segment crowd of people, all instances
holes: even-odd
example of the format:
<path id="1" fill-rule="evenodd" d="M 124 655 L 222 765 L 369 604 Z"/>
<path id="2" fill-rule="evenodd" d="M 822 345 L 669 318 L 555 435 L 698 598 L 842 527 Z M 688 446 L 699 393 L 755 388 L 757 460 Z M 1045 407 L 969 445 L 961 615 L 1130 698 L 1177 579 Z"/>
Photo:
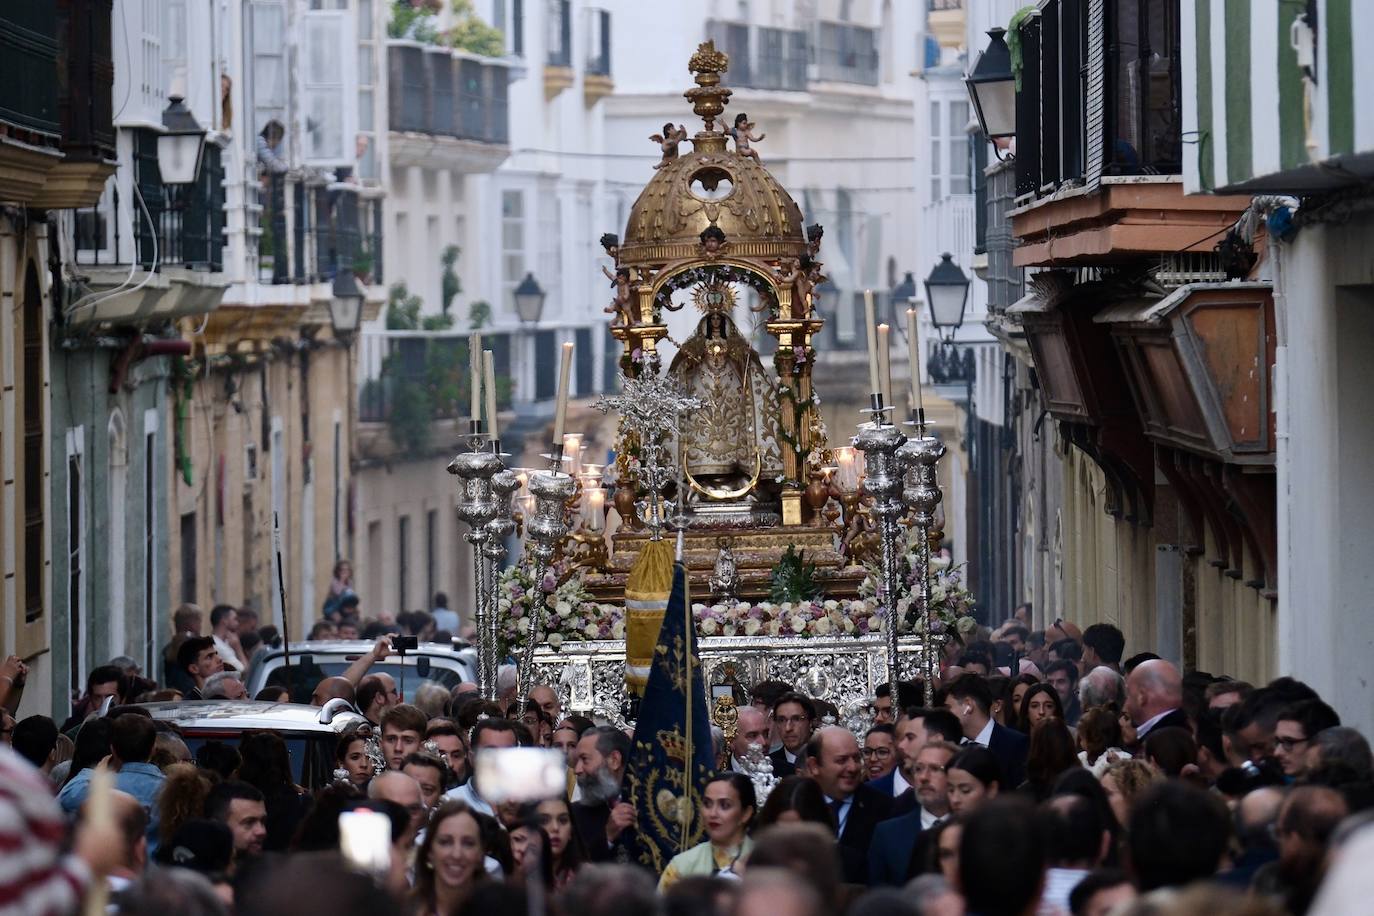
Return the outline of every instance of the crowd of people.
<path id="1" fill-rule="evenodd" d="M 1179 668 L 1147 651 L 1127 658 L 1121 632 L 1104 623 L 1081 630 L 1063 620 L 1034 633 L 1018 618 L 946 654 L 938 682 L 879 687 L 860 735 L 840 725 L 836 708 L 777 680 L 753 684 L 730 737 L 715 734 L 717 764 L 692 815 L 701 837 L 655 874 L 640 863 L 638 812 L 626 798 L 627 770 L 634 765 L 631 734 L 565 708 L 556 690 L 542 685 L 518 696 L 512 670 L 503 668 L 496 700 L 482 699 L 476 684 L 422 684 L 404 698 L 391 678 L 368 670 L 389 655 L 392 636 L 433 627 L 433 615 L 364 622 L 349 617 L 357 603 L 338 600 L 329 623 L 376 639 L 347 672 L 313 685 L 314 705 L 340 701 L 361 715 L 337 740 L 333 780 L 302 788 L 286 742 L 271 730 L 189 746 L 140 705 L 152 701 L 246 698 L 243 676 L 265 634 L 252 616 L 232 607 L 178 609 L 162 683 L 151 681 L 126 657 L 96 669 L 66 721 L 21 709 L 26 667 L 13 656 L 0 665 L 0 706 L 5 706 L 0 781 L 0 913 L 65 913 L 104 894 L 109 914 L 349 916 L 354 913 L 702 916 L 1028 916 L 1344 914 L 1374 910 L 1363 854 L 1374 851 L 1374 758 L 1365 739 L 1302 681 L 1286 676 L 1262 686 Z M 482 756 L 515 747 L 551 747 L 566 758 L 566 791 L 536 803 L 492 802 L 477 775 Z M 361 865 L 340 825 L 351 811 L 382 815 L 388 827 L 381 864 Z M 93 785 L 113 783 L 104 814 L 93 813 Z M 287 700 L 283 687 L 267 687 L 256 699 Z"/>

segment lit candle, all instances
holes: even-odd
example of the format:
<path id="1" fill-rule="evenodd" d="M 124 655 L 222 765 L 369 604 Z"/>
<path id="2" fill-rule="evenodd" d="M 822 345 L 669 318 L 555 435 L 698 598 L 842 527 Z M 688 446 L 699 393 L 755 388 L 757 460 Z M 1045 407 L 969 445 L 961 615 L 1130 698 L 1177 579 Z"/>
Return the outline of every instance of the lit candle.
<path id="1" fill-rule="evenodd" d="M 588 514 L 587 523 L 589 531 L 598 532 L 602 530 L 604 523 L 605 490 L 598 487 L 588 491 Z"/>
<path id="2" fill-rule="evenodd" d="M 875 321 L 875 309 L 872 289 L 865 289 L 864 295 L 869 364 L 870 393 L 877 393 L 881 390 L 879 386 L 879 373 Z"/>
<path id="3" fill-rule="evenodd" d="M 891 379 L 889 342 L 890 326 L 885 323 L 879 323 L 877 327 L 880 390 L 883 396 L 884 406 L 891 406 Z"/>
<path id="4" fill-rule="evenodd" d="M 912 411 L 919 411 L 922 407 L 922 396 L 920 374 L 919 344 L 917 320 L 917 310 L 909 307 L 906 311 L 907 325 L 907 338 L 909 354 L 910 392 L 910 403 Z"/>
<path id="5" fill-rule="evenodd" d="M 494 376 L 494 354 L 492 350 L 488 349 L 483 351 L 483 363 L 486 411 L 488 416 L 489 436 L 494 441 L 499 438 L 497 415 L 495 377 Z"/>
<path id="6" fill-rule="evenodd" d="M 553 439 L 555 447 L 562 445 L 563 441 L 570 381 L 571 361 L 574 344 L 570 342 L 563 342 L 562 348 L 559 385 L 557 391 L 557 402 L 555 424 Z"/>
<path id="7" fill-rule="evenodd" d="M 850 446 L 842 446 L 834 449 L 834 453 L 837 463 L 837 477 L 838 485 L 844 490 L 848 491 L 853 489 L 855 483 L 854 470 L 854 449 Z"/>
<path id="8" fill-rule="evenodd" d="M 478 331 L 470 334 L 468 351 L 470 366 L 470 384 L 471 388 L 470 403 L 470 417 L 474 422 L 481 423 L 481 335 Z"/>
<path id="9" fill-rule="evenodd" d="M 581 464 L 581 434 L 575 433 L 568 433 L 563 436 L 563 454 L 567 473 L 572 476 L 580 476 L 582 471 Z"/>

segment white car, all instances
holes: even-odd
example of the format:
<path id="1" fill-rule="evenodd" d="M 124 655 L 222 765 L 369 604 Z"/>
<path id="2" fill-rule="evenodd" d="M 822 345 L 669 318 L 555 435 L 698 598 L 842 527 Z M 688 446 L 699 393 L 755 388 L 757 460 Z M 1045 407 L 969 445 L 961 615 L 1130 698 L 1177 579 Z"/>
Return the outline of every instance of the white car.
<path id="1" fill-rule="evenodd" d="M 315 685 L 325 677 L 342 675 L 352 664 L 371 650 L 374 643 L 364 640 L 328 640 L 290 643 L 290 672 L 286 666 L 286 651 L 281 647 L 270 648 L 254 658 L 245 682 L 248 696 L 253 697 L 264 687 L 271 685 L 287 686 L 291 691 L 291 699 L 300 702 L 309 702 Z M 368 674 L 387 673 L 395 680 L 405 702 L 412 702 L 415 690 L 423 683 L 430 682 L 449 690 L 461 682 L 477 682 L 477 657 L 475 649 L 462 642 L 453 643 L 422 643 L 401 655 L 395 652 L 370 667 Z"/>

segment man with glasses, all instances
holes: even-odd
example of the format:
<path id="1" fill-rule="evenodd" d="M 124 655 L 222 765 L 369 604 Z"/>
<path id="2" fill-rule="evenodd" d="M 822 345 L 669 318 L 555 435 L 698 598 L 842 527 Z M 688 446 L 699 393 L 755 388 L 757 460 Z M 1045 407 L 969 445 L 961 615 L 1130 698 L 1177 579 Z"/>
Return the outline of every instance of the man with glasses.
<path id="1" fill-rule="evenodd" d="M 946 773 L 946 767 L 958 752 L 958 746 L 946 741 L 932 740 L 918 752 L 911 768 L 918 807 L 903 815 L 881 822 L 875 827 L 870 847 L 868 868 L 870 885 L 902 885 L 908 876 L 910 861 L 919 835 L 941 821 L 949 813 Z"/>
<path id="2" fill-rule="evenodd" d="M 773 709 L 772 718 L 782 744 L 781 748 L 770 756 L 775 777 L 781 778 L 792 775 L 796 772 L 800 758 L 812 734 L 815 720 L 815 706 L 810 699 L 798 693 L 793 692 L 781 695 Z"/>
<path id="3" fill-rule="evenodd" d="M 1303 777 L 1307 771 L 1307 751 L 1316 735 L 1326 729 L 1341 725 L 1339 715 L 1325 702 L 1313 699 L 1301 701 L 1287 706 L 1279 713 L 1275 728 L 1275 756 L 1282 767 L 1285 776 L 1295 779 Z"/>

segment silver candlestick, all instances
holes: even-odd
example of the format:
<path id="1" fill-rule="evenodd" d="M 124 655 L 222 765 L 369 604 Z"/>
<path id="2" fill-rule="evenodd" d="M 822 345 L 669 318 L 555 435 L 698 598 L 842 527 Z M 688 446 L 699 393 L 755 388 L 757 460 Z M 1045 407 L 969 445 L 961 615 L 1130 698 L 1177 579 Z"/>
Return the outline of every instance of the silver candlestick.
<path id="1" fill-rule="evenodd" d="M 479 640 L 482 645 L 491 647 L 488 659 L 494 686 L 500 663 L 498 653 L 500 624 L 499 605 L 499 573 L 507 554 L 507 540 L 515 529 L 512 499 L 521 486 L 517 473 L 504 466 L 504 455 L 500 451 L 499 440 L 492 440 L 492 453 L 502 461 L 502 466 L 490 479 L 491 498 L 495 506 L 495 515 L 483 526 L 485 539 L 481 549 L 486 568 L 486 580 L 483 585 L 487 611 L 484 630 L 479 632 Z"/>
<path id="2" fill-rule="evenodd" d="M 913 427 L 913 434 L 898 453 L 906 472 L 903 499 L 913 512 L 913 523 L 918 532 L 917 556 L 918 612 L 922 635 L 921 656 L 926 706 L 933 704 L 935 678 L 938 672 L 938 656 L 943 640 L 935 631 L 935 617 L 931 602 L 930 559 L 930 534 L 942 496 L 937 477 L 937 466 L 946 449 L 940 440 L 927 434 L 924 411 L 919 409 L 908 424 Z"/>
<path id="3" fill-rule="evenodd" d="M 533 687 L 534 651 L 540 639 L 543 618 L 546 608 L 546 597 L 543 592 L 542 581 L 557 551 L 558 544 L 568 533 L 567 502 L 576 492 L 576 480 L 570 475 L 559 470 L 562 463 L 560 448 L 552 470 L 532 473 L 527 484 L 535 502 L 531 515 L 526 521 L 526 549 L 533 561 L 532 568 L 536 596 L 529 613 L 527 640 L 519 663 L 518 678 L 524 696 Z"/>
<path id="4" fill-rule="evenodd" d="M 501 458 L 487 447 L 488 439 L 482 434 L 480 421 L 471 421 L 469 450 L 456 456 L 447 469 L 465 481 L 457 507 L 458 517 L 470 526 L 465 538 L 473 547 L 473 565 L 474 607 L 478 639 L 479 689 L 484 699 L 495 700 L 497 695 L 498 650 L 495 638 L 495 605 L 487 585 L 490 561 L 484 554 L 491 535 L 486 525 L 498 516 L 500 508 L 493 494 L 492 481 L 495 475 L 504 469 Z"/>
<path id="5" fill-rule="evenodd" d="M 903 477 L 898 452 L 906 437 L 886 419 L 886 412 L 892 408 L 883 406 L 881 394 L 872 394 L 871 421 L 860 425 L 860 431 L 854 439 L 854 445 L 864 453 L 866 476 L 862 487 L 873 498 L 872 513 L 876 517 L 881 551 L 880 603 L 886 608 L 885 628 L 887 639 L 888 680 L 894 705 L 897 701 L 900 677 L 899 662 L 899 636 L 900 622 L 897 607 L 899 588 L 899 572 L 898 541 L 901 517 L 907 510 L 901 499 Z"/>

